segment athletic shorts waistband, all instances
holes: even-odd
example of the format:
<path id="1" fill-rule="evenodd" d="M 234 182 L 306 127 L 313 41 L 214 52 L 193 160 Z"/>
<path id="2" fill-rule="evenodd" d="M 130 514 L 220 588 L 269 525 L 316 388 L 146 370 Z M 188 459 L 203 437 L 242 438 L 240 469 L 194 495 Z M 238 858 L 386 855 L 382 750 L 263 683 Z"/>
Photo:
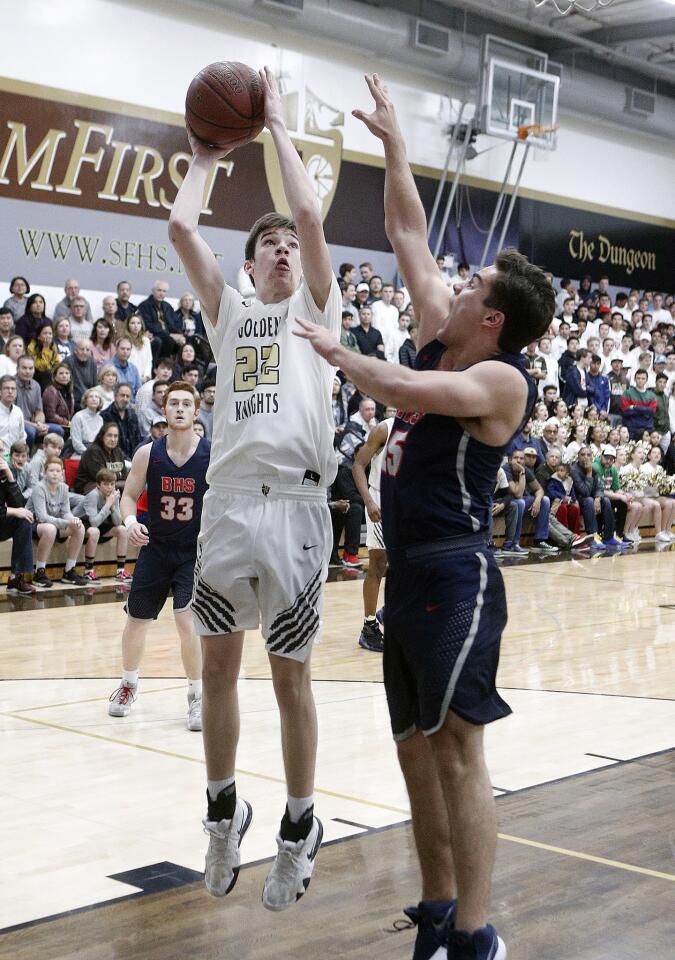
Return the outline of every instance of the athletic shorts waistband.
<path id="1" fill-rule="evenodd" d="M 486 537 L 480 533 L 468 535 L 444 538 L 393 550 L 387 550 L 387 557 L 390 564 L 408 562 L 442 556 L 463 551 L 470 551 L 487 547 Z"/>
<path id="2" fill-rule="evenodd" d="M 296 484 L 288 485 L 269 480 L 262 480 L 258 483 L 251 482 L 239 483 L 234 482 L 211 484 L 209 490 L 219 494 L 232 494 L 248 496 L 268 500 L 290 500 L 322 502 L 327 504 L 327 492 L 325 488 Z"/>

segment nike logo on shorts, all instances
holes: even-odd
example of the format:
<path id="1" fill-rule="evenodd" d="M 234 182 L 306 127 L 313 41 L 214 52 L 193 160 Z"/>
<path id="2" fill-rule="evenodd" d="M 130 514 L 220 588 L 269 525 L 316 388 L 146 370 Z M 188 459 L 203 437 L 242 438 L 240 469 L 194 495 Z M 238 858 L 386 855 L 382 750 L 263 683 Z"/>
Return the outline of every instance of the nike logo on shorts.
<path id="1" fill-rule="evenodd" d="M 427 604 L 425 608 L 427 613 L 431 613 L 436 611 L 436 610 L 440 608 L 441 604 L 439 603 L 437 604 Z"/>
<path id="2" fill-rule="evenodd" d="M 316 545 L 303 545 L 303 550 L 309 550 L 314 548 L 319 545 L 314 544 Z"/>

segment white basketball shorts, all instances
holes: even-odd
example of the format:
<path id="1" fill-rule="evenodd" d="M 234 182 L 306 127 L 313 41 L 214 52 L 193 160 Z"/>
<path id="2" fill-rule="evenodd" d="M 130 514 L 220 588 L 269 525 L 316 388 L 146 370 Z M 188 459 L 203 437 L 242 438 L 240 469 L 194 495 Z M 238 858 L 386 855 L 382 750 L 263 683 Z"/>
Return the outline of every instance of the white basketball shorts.
<path id="1" fill-rule="evenodd" d="M 371 520 L 366 509 L 366 548 L 369 550 L 385 550 L 381 520 L 375 523 Z M 380 492 L 373 488 L 369 488 L 370 494 L 376 502 L 378 506 L 381 506 L 380 499 Z"/>
<path id="2" fill-rule="evenodd" d="M 323 594 L 332 544 L 332 528 L 325 489 L 299 486 L 287 487 L 266 483 L 257 488 L 230 486 L 216 490 L 212 486 L 204 498 L 191 605 L 196 632 L 202 636 L 226 634 L 261 627 L 268 652 L 304 662 L 318 637 Z"/>

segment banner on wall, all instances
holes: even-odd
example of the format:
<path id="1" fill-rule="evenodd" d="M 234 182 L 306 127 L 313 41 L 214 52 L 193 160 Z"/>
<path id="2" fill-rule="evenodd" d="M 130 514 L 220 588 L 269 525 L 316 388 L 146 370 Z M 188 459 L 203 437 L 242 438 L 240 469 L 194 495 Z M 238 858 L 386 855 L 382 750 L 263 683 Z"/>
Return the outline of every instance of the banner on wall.
<path id="1" fill-rule="evenodd" d="M 152 277 L 182 275 L 182 267 L 167 239 L 169 212 L 189 164 L 190 152 L 181 116 L 0 79 L 0 257 L 5 279 L 19 273 L 58 286 L 73 272 L 84 288 L 111 289 L 122 276 L 139 289 L 148 289 Z M 673 229 L 521 196 L 517 201 L 507 240 L 536 262 L 547 266 L 556 276 L 608 275 L 615 286 L 667 289 L 671 287 Z M 388 269 L 393 262 L 384 229 L 384 172 L 377 157 L 346 156 L 343 147 L 344 114 L 303 86 L 285 96 L 286 120 L 316 192 L 329 244 L 345 248 L 354 256 L 378 258 Z M 231 282 L 243 260 L 244 237 L 255 219 L 267 211 L 286 209 L 280 173 L 271 139 L 267 133 L 215 165 L 206 186 L 200 227 Z M 464 184 L 451 219 L 459 212 L 459 225 L 449 224 L 444 251 L 477 264 L 496 199 L 495 191 Z M 430 211 L 438 181 L 428 175 L 415 177 L 425 208 Z"/>
<path id="2" fill-rule="evenodd" d="M 6 273 L 39 275 L 42 283 L 62 284 L 66 273 L 75 271 L 83 286 L 106 289 L 123 274 L 130 279 L 181 272 L 181 266 L 167 238 L 167 220 L 191 156 L 181 117 L 168 114 L 149 119 L 135 108 L 83 105 L 77 95 L 49 98 L 50 91 L 25 92 L 26 85 L 0 81 L 6 91 L 0 99 L 0 206 L 3 228 L 0 234 L 0 257 Z M 296 106 L 293 140 L 314 185 L 330 243 L 370 251 L 390 251 L 382 221 L 383 170 L 343 160 L 341 125 L 345 117 L 307 90 L 300 112 Z M 287 210 L 276 154 L 267 132 L 215 165 L 206 185 L 201 224 L 226 273 L 231 275 L 243 262 L 243 237 L 257 217 L 273 209 Z"/>

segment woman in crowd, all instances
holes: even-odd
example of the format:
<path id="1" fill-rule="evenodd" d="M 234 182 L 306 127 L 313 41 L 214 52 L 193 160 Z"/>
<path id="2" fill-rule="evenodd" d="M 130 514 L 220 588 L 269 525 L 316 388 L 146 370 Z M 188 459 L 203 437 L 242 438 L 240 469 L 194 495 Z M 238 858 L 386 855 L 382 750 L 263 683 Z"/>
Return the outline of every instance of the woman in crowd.
<path id="1" fill-rule="evenodd" d="M 645 462 L 643 448 L 636 447 L 633 456 L 633 463 L 636 464 L 641 460 L 639 467 L 640 474 L 645 478 L 646 484 L 644 488 L 645 503 L 656 502 L 661 510 L 661 524 L 657 530 L 656 513 L 654 515 L 654 526 L 656 531 L 656 540 L 663 542 L 670 542 L 675 541 L 675 536 L 671 531 L 675 509 L 675 498 L 661 494 L 655 484 L 659 475 L 665 476 L 665 472 L 661 466 L 662 451 L 659 445 L 651 446 Z"/>
<path id="2" fill-rule="evenodd" d="M 10 292 L 11 296 L 4 302 L 3 306 L 11 311 L 15 324 L 24 315 L 27 301 L 27 297 L 30 293 L 30 286 L 27 279 L 18 275 L 12 279 L 10 283 Z"/>
<path id="3" fill-rule="evenodd" d="M 588 428 L 587 443 L 591 448 L 594 459 L 601 455 L 601 449 L 604 444 L 604 430 L 600 424 L 597 424 Z"/>
<path id="4" fill-rule="evenodd" d="M 45 301 L 42 295 L 36 293 L 29 296 L 27 300 L 24 315 L 16 322 L 16 333 L 21 336 L 26 344 L 36 338 L 38 330 L 46 324 L 52 325 L 52 321 L 46 314 L 46 308 Z"/>
<path id="5" fill-rule="evenodd" d="M 177 312 L 182 323 L 184 335 L 188 338 L 195 336 L 206 337 L 206 335 L 201 313 L 194 309 L 195 300 L 194 295 L 190 292 L 186 292 L 181 296 Z"/>
<path id="6" fill-rule="evenodd" d="M 619 441 L 621 445 L 626 446 L 630 441 L 630 435 L 627 427 L 622 425 L 619 429 Z"/>
<path id="7" fill-rule="evenodd" d="M 103 403 L 102 409 L 104 409 L 112 403 L 114 399 L 114 390 L 118 380 L 117 370 L 114 366 L 107 364 L 102 367 L 98 372 L 98 384 L 96 388 L 101 396 Z"/>
<path id="8" fill-rule="evenodd" d="M 586 427 L 582 424 L 578 424 L 574 429 L 572 435 L 572 439 L 565 448 L 563 459 L 565 463 L 570 464 L 577 461 L 579 449 L 586 444 Z M 594 452 L 594 457 L 600 454 Z"/>
<path id="9" fill-rule="evenodd" d="M 81 520 L 73 515 L 70 509 L 68 488 L 64 481 L 63 464 L 57 457 L 49 457 L 46 462 L 43 479 L 38 482 L 32 490 L 28 506 L 34 517 L 34 533 L 38 541 L 36 561 L 36 572 L 32 582 L 38 587 L 47 588 L 52 586 L 52 581 L 47 577 L 45 569 L 53 544 L 57 540 L 61 542 L 67 541 L 67 558 L 62 582 L 80 586 L 86 585 L 87 581 L 76 572 L 76 561 L 85 536 L 85 529 Z"/>
<path id="10" fill-rule="evenodd" d="M 662 526 L 662 511 L 658 501 L 645 495 L 646 479 L 641 469 L 645 459 L 645 452 L 642 446 L 637 445 L 633 450 L 632 455 L 626 464 L 619 468 L 617 456 L 617 468 L 619 472 L 621 486 L 632 494 L 641 506 L 641 517 L 644 518 L 645 511 L 652 510 L 652 519 L 654 528 L 660 531 Z M 627 520 L 625 533 L 626 537 L 634 542 L 638 543 L 642 540 L 637 523 L 634 529 L 628 530 L 629 525 Z"/>
<path id="11" fill-rule="evenodd" d="M 70 321 L 66 318 L 62 318 L 55 323 L 54 332 L 54 344 L 59 356 L 59 361 L 64 361 L 74 354 L 75 346 L 75 342 L 72 338 L 71 334 Z"/>
<path id="12" fill-rule="evenodd" d="M 104 422 L 100 413 L 103 406 L 103 401 L 98 387 L 87 389 L 82 396 L 81 405 L 82 409 L 75 413 L 72 419 L 70 427 L 71 431 L 70 438 L 73 451 L 71 455 L 73 459 L 80 459 L 87 449 L 93 442 L 100 431 Z"/>
<path id="13" fill-rule="evenodd" d="M 139 372 L 142 382 L 146 382 L 152 377 L 152 353 L 150 341 L 146 334 L 145 324 L 142 316 L 134 314 L 125 321 L 123 336 L 130 338 L 132 349 L 129 361 L 135 365 Z"/>
<path id="14" fill-rule="evenodd" d="M 36 339 L 30 341 L 27 347 L 27 353 L 34 358 L 35 373 L 34 377 L 43 391 L 52 379 L 52 374 L 59 362 L 59 354 L 53 342 L 53 330 L 50 324 L 44 324 L 37 333 Z"/>
<path id="15" fill-rule="evenodd" d="M 117 489 L 123 489 L 125 479 L 128 472 L 123 451 L 119 445 L 119 430 L 117 424 L 113 422 L 105 422 L 94 440 L 81 457 L 74 483 L 75 492 L 85 495 L 97 486 L 96 476 L 100 470 L 105 469 L 112 471 L 115 475 Z"/>
<path id="16" fill-rule="evenodd" d="M 25 345 L 21 336 L 14 334 L 8 338 L 5 347 L 4 355 L 0 355 L 0 376 L 9 375 L 16 376 L 17 372 L 17 360 L 25 353 Z"/>
<path id="17" fill-rule="evenodd" d="M 72 379 L 72 372 L 67 362 L 61 362 L 54 369 L 51 383 L 43 392 L 43 408 L 47 422 L 58 424 L 65 428 L 69 427 L 74 413 L 74 401 Z"/>
<path id="18" fill-rule="evenodd" d="M 180 347 L 175 370 L 175 375 L 176 379 L 182 379 L 184 371 L 187 367 L 195 365 L 199 368 L 200 374 L 200 382 L 204 374 L 203 364 L 197 358 L 195 349 L 193 344 L 187 343 Z"/>
<path id="19" fill-rule="evenodd" d="M 618 428 L 612 428 L 608 433 L 606 443 L 616 448 L 620 443 L 620 432 Z"/>
<path id="20" fill-rule="evenodd" d="M 92 331 L 92 355 L 96 363 L 97 372 L 106 364 L 111 362 L 115 354 L 114 339 L 114 327 L 106 318 L 101 318 L 95 321 Z"/>

